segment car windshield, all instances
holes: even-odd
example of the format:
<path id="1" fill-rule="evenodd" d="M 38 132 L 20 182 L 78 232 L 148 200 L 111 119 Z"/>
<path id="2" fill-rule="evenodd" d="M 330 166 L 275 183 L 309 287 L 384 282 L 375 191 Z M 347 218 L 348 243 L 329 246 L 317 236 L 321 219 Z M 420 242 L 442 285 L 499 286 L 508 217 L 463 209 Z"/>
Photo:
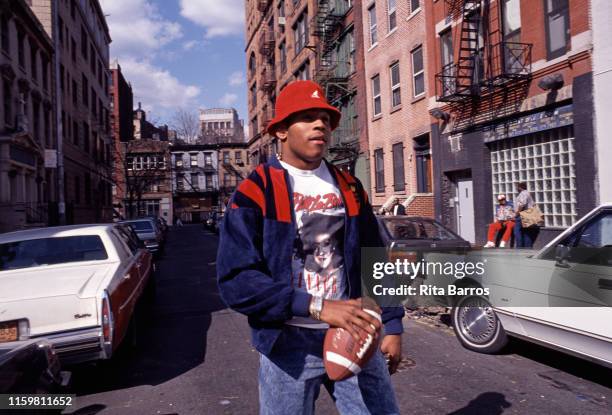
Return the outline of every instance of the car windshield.
<path id="1" fill-rule="evenodd" d="M 133 222 L 126 222 L 130 225 L 131 225 L 136 232 L 153 232 L 153 227 L 150 221 L 135 221 Z"/>
<path id="2" fill-rule="evenodd" d="M 402 218 L 383 220 L 384 223 L 392 239 L 397 240 L 420 239 L 449 240 L 457 239 L 454 235 L 436 222 L 425 220 Z"/>
<path id="3" fill-rule="evenodd" d="M 40 266 L 83 261 L 100 260 L 106 260 L 108 256 L 103 243 L 99 236 L 95 235 L 84 235 L 80 236 L 54 237 L 27 240 L 4 243 L 0 244 L 0 271 L 23 268 L 27 268 Z"/>

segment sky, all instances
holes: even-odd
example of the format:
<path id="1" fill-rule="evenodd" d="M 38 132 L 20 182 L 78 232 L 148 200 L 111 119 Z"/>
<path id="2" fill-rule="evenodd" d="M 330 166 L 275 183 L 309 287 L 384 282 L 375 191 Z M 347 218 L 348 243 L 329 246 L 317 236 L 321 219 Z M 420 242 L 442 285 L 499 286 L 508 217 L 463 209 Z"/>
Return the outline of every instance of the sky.
<path id="1" fill-rule="evenodd" d="M 125 77 L 132 85 L 135 106 L 141 101 L 149 119 L 159 123 L 169 123 L 178 107 L 196 112 L 200 108 L 235 107 L 243 120 L 247 118 L 246 82 L 245 75 L 244 0 L 100 0 L 110 31 L 112 41 L 110 47 L 111 62 L 117 59 Z"/>

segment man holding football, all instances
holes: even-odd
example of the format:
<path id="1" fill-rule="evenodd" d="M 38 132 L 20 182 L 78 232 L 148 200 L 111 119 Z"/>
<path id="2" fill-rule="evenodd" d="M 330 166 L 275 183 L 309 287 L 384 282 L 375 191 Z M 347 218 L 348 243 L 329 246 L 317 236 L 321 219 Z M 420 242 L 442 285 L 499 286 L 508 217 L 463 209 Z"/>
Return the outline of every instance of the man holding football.
<path id="1" fill-rule="evenodd" d="M 389 375 L 395 372 L 400 361 L 403 308 L 386 308 L 381 312 L 384 330 L 379 352 L 374 353 L 357 374 L 342 381 L 330 382 L 326 375 L 323 358 L 323 344 L 327 328 L 334 327 L 345 329 L 360 345 L 369 336 L 381 330 L 381 322 L 362 308 L 360 268 L 361 247 L 382 246 L 375 218 L 362 185 L 356 178 L 328 163 L 323 157 L 332 132 L 339 124 L 340 112 L 328 103 L 320 86 L 310 81 L 295 81 L 281 91 L 276 102 L 276 116 L 266 129 L 281 142 L 281 151 L 267 163 L 259 165 L 239 186 L 229 202 L 223 221 L 217 261 L 218 282 L 222 298 L 228 306 L 248 316 L 254 346 L 260 353 L 259 389 L 261 414 L 311 414 L 322 383 L 328 388 L 341 414 L 399 414 Z"/>

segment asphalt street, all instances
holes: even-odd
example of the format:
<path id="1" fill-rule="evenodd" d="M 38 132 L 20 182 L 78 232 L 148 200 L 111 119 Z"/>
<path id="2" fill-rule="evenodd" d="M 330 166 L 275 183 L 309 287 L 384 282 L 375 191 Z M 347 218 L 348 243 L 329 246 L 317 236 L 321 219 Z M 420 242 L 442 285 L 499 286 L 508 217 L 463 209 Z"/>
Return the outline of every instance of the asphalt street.
<path id="1" fill-rule="evenodd" d="M 167 414 L 258 414 L 257 372 L 259 355 L 251 346 L 246 318 L 226 308 L 219 297 L 215 280 L 215 263 L 217 236 L 195 225 L 169 230 L 166 254 L 158 263 L 156 300 L 152 310 L 143 315 L 137 328 L 138 342 L 134 349 L 125 348 L 112 361 L 79 366 L 73 369 L 72 392 L 77 394 L 76 405 L 63 413 L 70 414 Z M 494 356 L 477 354 L 461 348 L 450 328 L 430 318 L 405 318 L 403 344 L 405 357 L 399 373 L 393 376 L 393 384 L 403 414 L 556 414 L 612 414 L 612 371 L 590 363 L 523 342 L 515 342 L 506 354 Z M 330 397 L 323 389 L 317 405 L 317 414 L 336 414 Z"/>

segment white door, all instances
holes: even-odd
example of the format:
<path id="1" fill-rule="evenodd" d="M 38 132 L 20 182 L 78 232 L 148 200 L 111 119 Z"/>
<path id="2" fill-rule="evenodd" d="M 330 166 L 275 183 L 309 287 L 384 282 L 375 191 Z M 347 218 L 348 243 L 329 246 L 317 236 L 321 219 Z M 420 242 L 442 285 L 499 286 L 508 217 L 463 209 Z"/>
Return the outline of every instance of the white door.
<path id="1" fill-rule="evenodd" d="M 460 180 L 457 184 L 457 199 L 458 204 L 457 208 L 458 222 L 458 233 L 466 240 L 475 244 L 474 206 L 473 191 L 473 181 L 468 179 L 469 180 Z"/>

